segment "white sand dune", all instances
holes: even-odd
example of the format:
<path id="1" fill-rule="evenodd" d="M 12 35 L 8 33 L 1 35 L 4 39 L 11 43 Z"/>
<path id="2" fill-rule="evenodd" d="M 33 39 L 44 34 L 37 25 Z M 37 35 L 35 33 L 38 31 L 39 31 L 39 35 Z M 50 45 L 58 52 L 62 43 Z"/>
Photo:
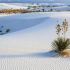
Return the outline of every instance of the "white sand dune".
<path id="1" fill-rule="evenodd" d="M 55 57 L 51 57 L 54 55 L 54 52 L 51 53 L 50 50 L 51 52 L 51 45 L 52 41 L 56 38 L 56 33 L 55 28 L 57 23 L 62 23 L 62 21 L 66 18 L 69 23 L 70 26 L 70 12 L 46 12 L 42 13 L 44 12 L 38 13 L 38 12 L 36 13 L 23 14 L 21 15 L 22 14 L 17 14 L 13 15 L 0 17 L 0 25 L 6 26 L 4 27 L 6 28 L 10 28 L 11 30 L 11 32 L 7 34 L 0 36 L 0 69 L 3 70 L 69 70 L 70 68 L 70 58 Z M 70 28 L 67 34 L 68 37 L 70 37 Z M 27 56 L 23 56 L 25 55 L 27 54 Z"/>
<path id="2" fill-rule="evenodd" d="M 70 19 L 69 21 L 70 17 L 70 13 L 68 12 L 46 12 L 48 13 L 44 12 L 46 13 L 37 13 L 25 14 L 21 14 L 23 15 L 19 14 L 13 15 L 0 17 L 0 23 L 1 27 L 2 25 L 6 28 L 3 29 L 8 28 L 11 30 L 10 33 L 2 36 L 0 36 L 0 54 L 10 54 L 15 53 L 13 54 L 24 53 L 29 53 L 43 51 L 47 51 L 51 50 L 51 45 L 52 41 L 56 38 L 56 32 L 55 28 L 57 23 L 62 23 L 62 21 L 66 18 L 69 23 Z M 69 38 L 70 34 L 70 30 L 67 35 Z M 69 24 L 70 26 L 70 23 Z"/>
<path id="3" fill-rule="evenodd" d="M 24 6 L 14 5 L 6 3 L 0 3 L 0 9 L 26 9 L 28 8 Z"/>

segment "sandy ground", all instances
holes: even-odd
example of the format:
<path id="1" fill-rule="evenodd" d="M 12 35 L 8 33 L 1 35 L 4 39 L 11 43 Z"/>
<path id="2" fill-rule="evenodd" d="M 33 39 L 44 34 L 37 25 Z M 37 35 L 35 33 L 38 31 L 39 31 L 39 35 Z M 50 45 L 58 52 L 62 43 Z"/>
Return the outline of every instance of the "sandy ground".
<path id="1" fill-rule="evenodd" d="M 35 57 L 34 58 L 28 57 L 23 58 L 25 57 L 14 57 L 12 58 L 8 57 L 10 58 L 7 57 L 5 58 L 0 58 L 0 69 L 3 70 L 69 70 L 70 68 L 70 58 L 46 58 L 48 57 L 44 58 L 43 56 L 43 58 L 39 58 Z"/>
<path id="2" fill-rule="evenodd" d="M 57 23 L 58 20 L 60 20 L 59 22 L 61 23 L 64 19 L 65 17 L 70 23 L 70 13 L 68 12 L 54 12 L 56 13 L 52 12 L 53 13 L 49 12 L 51 13 L 35 13 L 23 15 L 17 14 L 19 15 L 14 15 L 2 18 L 0 16 L 0 22 L 3 24 L 8 24 L 7 28 L 8 27 L 11 27 L 11 29 L 14 29 L 10 34 L 7 34 L 3 36 L 0 36 L 0 70 L 70 70 L 70 58 L 56 57 L 54 56 L 56 55 L 58 55 L 53 53 L 55 52 L 50 51 L 51 47 L 49 47 L 51 42 L 55 37 L 57 35 L 53 33 L 55 33 L 55 29 L 54 28 Z M 14 22 L 16 25 L 18 23 L 16 22 L 16 23 L 12 20 L 19 21 L 18 25 L 20 23 L 22 23 L 25 19 L 28 25 L 30 23 L 33 24 L 35 22 L 36 23 L 38 24 L 31 25 L 28 26 L 32 26 L 31 27 L 24 29 L 20 29 L 21 25 L 22 26 L 21 24 L 20 25 L 20 28 L 19 25 L 16 27 L 19 29 L 15 29 L 15 25 L 13 26 Z M 70 30 L 67 35 L 69 38 L 70 34 Z M 41 23 L 42 24 L 39 24 L 37 23 Z M 16 30 L 16 32 L 13 31 Z M 18 20 L 22 20 L 20 21 Z M 27 21 L 28 19 L 28 23 Z M 20 16 L 22 17 L 19 17 Z M 30 20 L 32 21 L 29 21 Z M 12 24 L 9 24 L 10 23 Z"/>

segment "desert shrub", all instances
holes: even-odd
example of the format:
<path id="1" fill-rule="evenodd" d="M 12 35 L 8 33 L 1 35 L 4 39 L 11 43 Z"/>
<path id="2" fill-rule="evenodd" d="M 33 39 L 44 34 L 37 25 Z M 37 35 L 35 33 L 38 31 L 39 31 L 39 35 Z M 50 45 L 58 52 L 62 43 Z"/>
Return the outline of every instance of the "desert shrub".
<path id="1" fill-rule="evenodd" d="M 63 53 L 61 52 L 63 51 L 68 48 L 69 48 L 70 44 L 70 39 L 66 38 L 68 39 L 61 38 L 57 38 L 57 39 L 53 41 L 52 45 L 53 49 L 59 53 Z"/>
<path id="2" fill-rule="evenodd" d="M 6 29 L 6 33 L 10 32 L 10 29 Z"/>
<path id="3" fill-rule="evenodd" d="M 68 38 L 67 39 L 66 34 L 68 30 L 68 23 L 66 19 L 65 18 L 61 26 L 59 23 L 56 27 L 56 31 L 57 37 L 53 42 L 52 45 L 53 49 L 61 55 L 62 55 L 62 52 L 67 49 L 69 49 L 70 45 L 70 38 Z M 65 53 L 67 53 L 66 51 Z"/>
<path id="4" fill-rule="evenodd" d="M 5 26 L 1 26 L 0 29 L 0 35 L 3 35 L 10 32 L 10 29 L 8 28 L 3 27 Z"/>

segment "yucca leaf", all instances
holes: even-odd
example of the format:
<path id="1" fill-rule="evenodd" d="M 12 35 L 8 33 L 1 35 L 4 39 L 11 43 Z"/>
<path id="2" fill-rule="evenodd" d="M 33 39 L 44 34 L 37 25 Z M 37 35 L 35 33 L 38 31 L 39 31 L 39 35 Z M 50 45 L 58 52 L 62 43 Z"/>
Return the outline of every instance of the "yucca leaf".
<path id="1" fill-rule="evenodd" d="M 68 39 L 60 38 L 58 38 L 55 40 L 54 41 L 52 44 L 53 49 L 54 49 L 59 52 L 60 52 L 66 49 L 67 48 L 69 48 L 70 44 L 70 39 L 66 38 Z"/>

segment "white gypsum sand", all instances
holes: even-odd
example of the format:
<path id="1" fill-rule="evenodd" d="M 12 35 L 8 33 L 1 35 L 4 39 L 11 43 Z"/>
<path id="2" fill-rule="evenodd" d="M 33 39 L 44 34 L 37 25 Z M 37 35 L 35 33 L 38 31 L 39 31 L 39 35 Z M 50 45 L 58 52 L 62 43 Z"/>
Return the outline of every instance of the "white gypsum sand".
<path id="1" fill-rule="evenodd" d="M 51 50 L 51 44 L 54 39 L 55 39 L 56 35 L 55 27 L 57 23 L 62 23 L 62 21 L 66 18 L 69 23 L 69 20 L 70 16 L 69 18 L 70 13 L 68 12 L 49 12 L 45 13 L 47 12 L 43 13 L 43 12 L 41 13 L 33 13 L 29 14 L 31 13 L 27 14 L 29 13 L 25 14 L 18 14 L 2 17 L 0 17 L 0 25 L 2 25 L 6 28 L 8 28 L 12 31 L 11 32 L 5 35 L 1 36 L 0 37 L 0 47 L 1 45 L 0 49 L 0 51 L 1 49 L 0 54 L 8 54 L 12 53 L 10 54 L 14 53 L 12 54 L 23 53 L 29 53 L 43 51 L 47 51 Z M 67 35 L 69 38 L 70 33 L 69 30 Z M 58 21 L 60 22 L 57 22 Z"/>
<path id="2" fill-rule="evenodd" d="M 70 12 L 44 12 L 38 13 L 37 11 L 37 13 L 21 14 L 23 15 L 19 14 L 12 15 L 10 16 L 0 17 L 0 24 L 5 26 L 6 28 L 10 28 L 11 30 L 11 32 L 7 34 L 0 36 L 0 69 L 3 70 L 69 70 L 70 68 L 70 59 L 68 58 L 54 57 L 50 57 L 50 56 L 49 52 L 47 56 L 47 54 L 51 49 L 51 44 L 54 39 L 55 39 L 56 35 L 55 27 L 57 23 L 62 23 L 62 21 L 66 18 L 69 23 L 70 26 Z M 30 55 L 24 57 L 23 55 L 27 54 L 31 54 L 30 53 L 35 55 L 28 56 Z M 70 28 L 67 35 L 69 38 L 70 34 Z"/>

